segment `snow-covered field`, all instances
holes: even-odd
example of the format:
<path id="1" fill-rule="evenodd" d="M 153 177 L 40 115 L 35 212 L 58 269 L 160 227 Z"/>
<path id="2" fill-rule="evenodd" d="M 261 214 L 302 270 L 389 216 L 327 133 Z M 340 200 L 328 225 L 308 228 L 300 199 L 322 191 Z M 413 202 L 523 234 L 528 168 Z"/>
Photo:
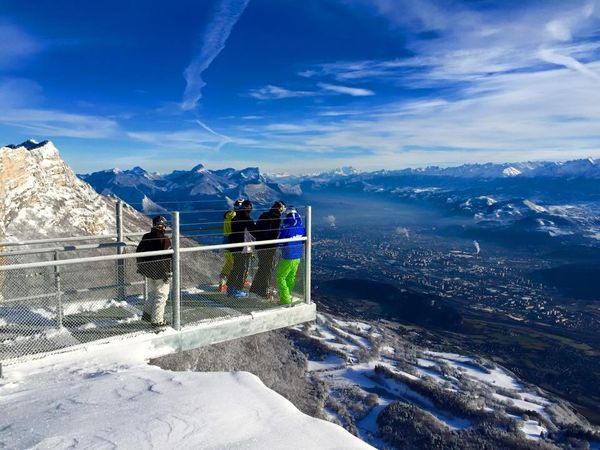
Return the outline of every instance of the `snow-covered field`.
<path id="1" fill-rule="evenodd" d="M 366 444 L 335 424 L 305 415 L 287 400 L 267 387 L 255 376 L 246 372 L 224 373 L 171 372 L 146 364 L 145 358 L 151 354 L 151 349 L 141 338 L 127 340 L 126 346 L 91 346 L 84 352 L 72 352 L 5 368 L 5 377 L 0 380 L 0 448 L 20 449 L 25 448 L 253 448 L 261 449 L 288 448 L 370 448 Z"/>
<path id="2" fill-rule="evenodd" d="M 320 313 L 315 324 L 297 326 L 296 331 L 315 346 L 309 357 L 309 369 L 314 377 L 325 383 L 329 396 L 325 406 L 330 419 L 356 431 L 366 441 L 378 447 L 384 445 L 377 423 L 377 416 L 395 400 L 415 405 L 443 429 L 451 431 L 467 430 L 481 423 L 512 421 L 520 432 L 516 434 L 518 439 L 540 441 L 551 431 L 559 430 L 566 422 L 579 420 L 572 411 L 534 386 L 528 385 L 497 364 L 481 359 L 463 355 L 430 351 L 413 346 L 377 323 L 354 322 L 340 319 L 332 315 Z M 457 408 L 456 397 L 465 401 Z M 559 409 L 566 412 L 566 416 L 555 412 Z M 487 417 L 487 413 L 494 414 L 494 419 Z M 442 399 L 447 394 L 449 398 L 447 402 Z"/>

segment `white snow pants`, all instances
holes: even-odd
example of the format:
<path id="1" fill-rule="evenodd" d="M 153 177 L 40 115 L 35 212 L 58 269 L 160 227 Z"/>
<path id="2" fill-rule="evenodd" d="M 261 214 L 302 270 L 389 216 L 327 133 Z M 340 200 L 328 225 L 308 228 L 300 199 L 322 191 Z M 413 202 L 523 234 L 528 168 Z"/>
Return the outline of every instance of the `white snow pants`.
<path id="1" fill-rule="evenodd" d="M 148 297 L 147 298 L 144 305 L 144 313 L 150 315 L 152 323 L 159 323 L 164 321 L 164 313 L 170 290 L 169 280 L 165 282 L 162 278 L 158 280 L 146 277 Z"/>

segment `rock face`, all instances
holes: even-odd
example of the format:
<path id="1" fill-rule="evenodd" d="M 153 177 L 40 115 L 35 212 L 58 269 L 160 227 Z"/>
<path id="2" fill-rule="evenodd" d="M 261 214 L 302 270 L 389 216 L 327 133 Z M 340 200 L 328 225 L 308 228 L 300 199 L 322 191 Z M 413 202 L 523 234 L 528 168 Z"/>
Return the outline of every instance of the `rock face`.
<path id="1" fill-rule="evenodd" d="M 49 141 L 37 142 L 30 140 L 17 145 L 10 145 L 0 148 L 0 239 L 5 240 L 18 240 L 66 236 L 111 234 L 115 232 L 115 210 L 116 198 L 99 195 L 90 185 L 79 179 L 76 175 L 62 159 L 53 143 Z M 126 207 L 124 214 L 124 226 L 127 231 L 139 231 L 148 227 L 148 220 L 131 208 Z"/>
<path id="2" fill-rule="evenodd" d="M 0 241 L 17 241 L 78 236 L 111 235 L 116 233 L 116 205 L 118 197 L 98 194 L 89 184 L 81 180 L 61 158 L 57 149 L 50 141 L 36 142 L 31 140 L 17 145 L 10 145 L 0 148 Z M 218 255 L 202 251 L 182 260 L 182 274 L 184 282 L 206 283 L 218 281 L 218 272 L 222 264 Z M 123 224 L 125 232 L 147 232 L 151 226 L 149 218 L 126 203 L 123 208 Z M 0 257 L 0 264 L 32 262 L 48 257 L 49 253 L 31 255 Z M 108 248 L 66 252 L 64 257 L 96 256 L 105 253 L 114 254 L 115 249 Z M 92 277 L 96 280 L 112 278 L 111 265 L 91 266 L 90 270 L 96 271 Z M 196 241 L 182 237 L 181 245 L 187 247 L 197 245 Z M 138 239 L 134 237 L 129 242 L 126 252 L 133 252 Z M 13 282 L 12 287 L 25 291 L 20 282 Z M 135 278 L 135 263 L 129 263 L 132 274 Z M 78 280 L 83 287 L 85 282 Z"/>

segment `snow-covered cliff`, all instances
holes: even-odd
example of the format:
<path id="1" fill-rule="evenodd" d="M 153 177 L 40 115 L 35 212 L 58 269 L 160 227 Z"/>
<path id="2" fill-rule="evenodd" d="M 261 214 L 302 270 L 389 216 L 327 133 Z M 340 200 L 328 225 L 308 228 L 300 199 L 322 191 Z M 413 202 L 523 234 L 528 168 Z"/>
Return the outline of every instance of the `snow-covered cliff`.
<path id="1" fill-rule="evenodd" d="M 61 158 L 57 149 L 51 141 L 37 142 L 30 140 L 17 145 L 10 145 L 0 148 L 0 236 L 2 240 L 11 240 L 62 236 L 110 234 L 115 232 L 115 208 L 116 198 L 99 195 L 90 185 L 80 179 Z M 147 227 L 147 221 L 144 216 L 126 207 L 124 225 L 127 230 L 137 230 Z"/>

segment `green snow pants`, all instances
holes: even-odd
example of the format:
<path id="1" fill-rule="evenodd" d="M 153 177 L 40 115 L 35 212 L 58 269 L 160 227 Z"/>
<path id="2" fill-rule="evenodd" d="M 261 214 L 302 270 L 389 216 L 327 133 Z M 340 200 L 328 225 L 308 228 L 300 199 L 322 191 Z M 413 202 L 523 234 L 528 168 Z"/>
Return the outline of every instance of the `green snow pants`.
<path id="1" fill-rule="evenodd" d="M 280 259 L 277 268 L 276 276 L 280 299 L 280 304 L 291 304 L 291 295 L 294 289 L 296 281 L 296 276 L 300 261 L 300 259 Z"/>

